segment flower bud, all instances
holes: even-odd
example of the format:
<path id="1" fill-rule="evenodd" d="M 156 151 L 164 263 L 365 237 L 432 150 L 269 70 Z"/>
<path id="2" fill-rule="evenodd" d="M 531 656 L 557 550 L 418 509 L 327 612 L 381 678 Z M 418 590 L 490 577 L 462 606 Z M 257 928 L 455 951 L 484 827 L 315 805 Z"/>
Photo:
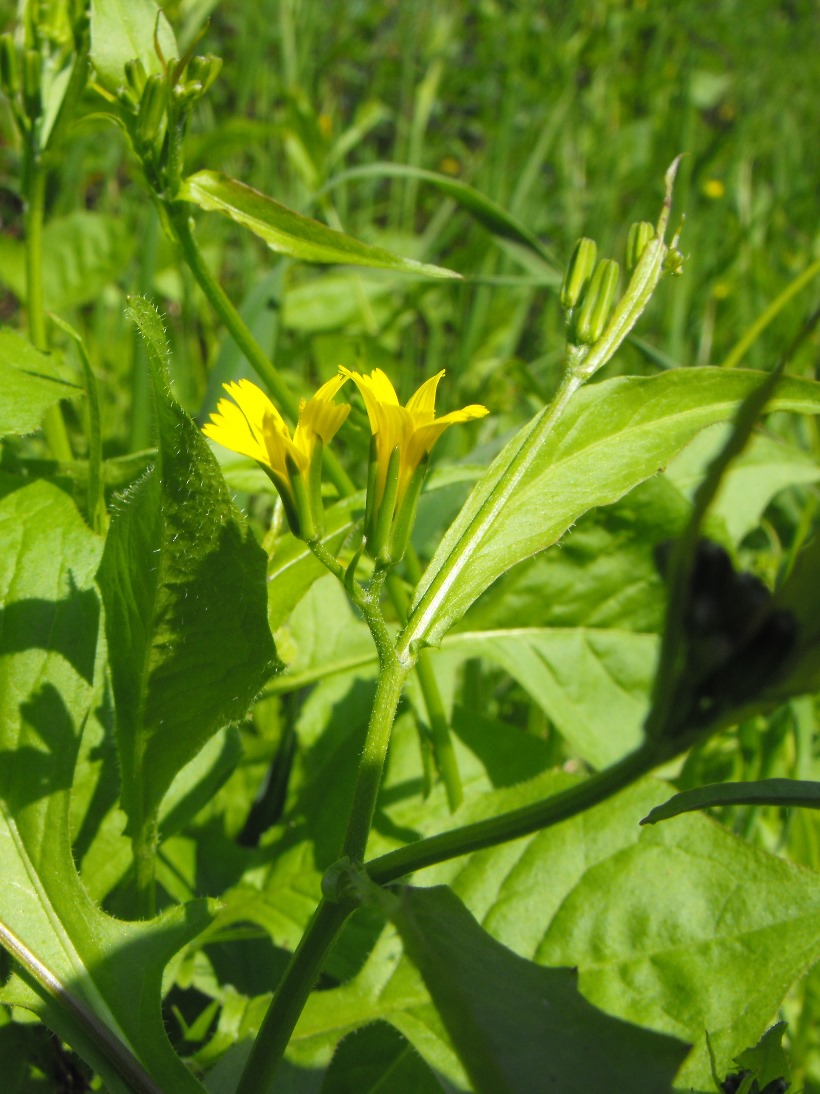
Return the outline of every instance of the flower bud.
<path id="1" fill-rule="evenodd" d="M 187 76 L 192 80 L 202 85 L 202 93 L 206 92 L 216 80 L 222 68 L 222 59 L 212 54 L 204 56 L 194 56 L 189 63 L 187 69 Z"/>
<path id="2" fill-rule="evenodd" d="M 560 302 L 562 307 L 570 312 L 581 302 L 593 274 L 597 255 L 597 247 L 594 241 L 588 238 L 581 238 L 575 245 L 560 292 Z"/>
<path id="3" fill-rule="evenodd" d="M 41 88 L 42 60 L 40 51 L 28 48 L 25 52 L 23 60 L 22 84 L 23 88 L 23 103 L 25 114 L 33 121 L 41 115 L 42 107 Z"/>
<path id="4" fill-rule="evenodd" d="M 147 80 L 147 74 L 143 61 L 137 57 L 126 62 L 124 68 L 127 81 L 130 88 L 135 94 L 137 100 L 141 99 Z"/>
<path id="5" fill-rule="evenodd" d="M 593 345 L 602 335 L 607 323 L 615 301 L 619 272 L 618 262 L 605 258 L 598 263 L 580 309 L 574 328 L 574 343 L 579 344 Z"/>
<path id="6" fill-rule="evenodd" d="M 637 265 L 647 244 L 655 237 L 655 227 L 649 222 L 634 222 L 629 229 L 626 248 L 626 268 L 628 273 L 632 272 Z"/>
<path id="7" fill-rule="evenodd" d="M 140 102 L 136 128 L 138 139 L 146 144 L 152 144 L 160 132 L 164 121 L 167 104 L 167 80 L 163 74 L 154 74 L 147 78 Z"/>
<path id="8" fill-rule="evenodd" d="M 16 47 L 11 34 L 2 34 L 0 38 L 0 85 L 7 96 L 11 98 L 15 97 L 19 91 L 20 83 L 19 65 Z"/>

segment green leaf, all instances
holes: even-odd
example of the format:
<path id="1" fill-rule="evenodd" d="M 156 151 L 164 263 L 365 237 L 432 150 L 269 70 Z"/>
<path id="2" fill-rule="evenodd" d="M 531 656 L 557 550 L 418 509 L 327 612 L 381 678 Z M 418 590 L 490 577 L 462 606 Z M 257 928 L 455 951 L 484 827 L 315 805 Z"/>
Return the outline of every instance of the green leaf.
<path id="1" fill-rule="evenodd" d="M 5 547 L 0 560 L 0 844 L 0 939 L 21 964 L 0 992 L 0 1001 L 30 1008 L 96 1068 L 111 1091 L 121 1094 L 162 1089 L 193 1093 L 202 1089 L 169 1047 L 160 1012 L 161 973 L 170 956 L 204 927 L 211 917 L 204 902 L 197 902 L 146 923 L 123 923 L 109 917 L 92 902 L 76 874 L 69 839 L 69 796 L 81 733 L 93 700 L 100 606 L 93 582 L 102 544 L 84 524 L 68 496 L 46 482 L 22 486 L 7 478 L 0 479 L 0 537 Z"/>
<path id="2" fill-rule="evenodd" d="M 60 399 L 73 397 L 81 393 L 81 389 L 60 378 L 53 359 L 37 350 L 24 338 L 9 330 L 1 330 L 0 335 L 0 436 L 30 433 L 40 427 L 45 411 Z"/>
<path id="3" fill-rule="evenodd" d="M 440 1094 L 445 1089 L 432 1072 L 403 1037 L 385 1023 L 379 1022 L 366 1027 L 345 1038 L 334 1055 L 321 1087 L 321 1094 L 384 1094 L 386 1080 L 395 1091 L 411 1091 L 415 1094 Z"/>
<path id="4" fill-rule="evenodd" d="M 218 172 L 200 171 L 184 181 L 177 195 L 178 200 L 191 202 L 205 210 L 218 212 L 251 231 L 266 242 L 274 251 L 310 262 L 360 265 L 395 270 L 440 278 L 456 278 L 460 275 L 442 268 L 402 258 L 378 247 L 371 246 L 299 214 L 252 188 Z"/>
<path id="5" fill-rule="evenodd" d="M 487 935 L 451 889 L 441 886 L 425 889 L 402 888 L 398 898 L 384 897 L 384 906 L 399 931 L 406 953 L 419 970 L 478 1094 L 512 1094 L 526 1090 L 554 1089 L 566 1094 L 583 1094 L 610 1089 L 649 1094 L 668 1089 L 689 1047 L 682 1042 L 616 1020 L 596 1010 L 577 991 L 577 973 L 570 969 L 544 969 L 518 956 Z"/>
<path id="6" fill-rule="evenodd" d="M 510 442 L 491 465 L 442 541 L 419 585 L 403 642 L 435 644 L 485 588 L 513 565 L 555 543 L 581 515 L 596 506 L 611 504 L 639 483 L 652 476 L 703 427 L 731 418 L 743 398 L 759 384 L 759 373 L 702 368 L 673 370 L 650 378 L 618 378 L 584 387 L 576 394 L 547 437 L 539 437 L 540 414 Z M 813 381 L 783 380 L 767 409 L 814 413 L 820 411 L 820 386 Z"/>
<path id="7" fill-rule="evenodd" d="M 160 447 L 159 462 L 128 492 L 114 513 L 98 577 L 105 605 L 122 777 L 122 802 L 132 834 L 154 814 L 175 775 L 221 727 L 242 717 L 261 686 L 278 665 L 266 617 L 265 556 L 231 499 L 205 438 L 170 395 L 163 370 L 165 350 L 161 320 L 146 301 L 131 300 L 131 311 L 147 341 L 154 379 Z"/>
<path id="8" fill-rule="evenodd" d="M 757 1081 L 760 1092 L 770 1084 L 780 1079 L 791 1080 L 790 1071 L 787 1059 L 781 1043 L 788 1024 L 784 1021 L 777 1023 L 765 1033 L 756 1046 L 745 1050 L 735 1058 L 739 1066 L 752 1074 Z"/>
<path id="9" fill-rule="evenodd" d="M 179 53 L 173 32 L 164 14 L 154 0 L 91 0 L 91 57 L 100 83 L 111 92 L 116 93 L 119 88 L 126 85 L 124 67 L 127 61 L 134 59 L 141 60 L 148 75 L 163 72 L 162 62 L 157 53 L 154 40 L 155 29 L 164 60 L 178 59 Z"/>
<path id="10" fill-rule="evenodd" d="M 42 249 L 47 258 L 43 270 L 43 290 L 45 306 L 52 311 L 62 311 L 95 301 L 106 286 L 121 277 L 133 254 L 133 242 L 124 219 L 110 215 L 80 210 L 48 221 L 43 230 Z M 0 240 L 0 278 L 22 302 L 27 299 L 26 244 L 5 235 Z"/>
<path id="11" fill-rule="evenodd" d="M 328 190 L 351 180 L 371 178 L 412 178 L 428 182 L 447 197 L 456 202 L 494 235 L 522 244 L 536 253 L 551 266 L 554 262 L 554 257 L 535 235 L 521 222 L 496 203 L 472 187 L 452 177 L 408 165 L 385 163 L 374 163 L 344 171 L 327 182 L 322 190 Z M 560 285 L 562 274 L 554 268 L 555 277 Z"/>
<path id="12" fill-rule="evenodd" d="M 820 782 L 782 778 L 772 778 L 751 782 L 732 782 L 706 785 L 679 793 L 662 805 L 655 808 L 642 820 L 640 824 L 653 824 L 684 813 L 716 806 L 745 804 L 802 807 L 820 809 Z"/>

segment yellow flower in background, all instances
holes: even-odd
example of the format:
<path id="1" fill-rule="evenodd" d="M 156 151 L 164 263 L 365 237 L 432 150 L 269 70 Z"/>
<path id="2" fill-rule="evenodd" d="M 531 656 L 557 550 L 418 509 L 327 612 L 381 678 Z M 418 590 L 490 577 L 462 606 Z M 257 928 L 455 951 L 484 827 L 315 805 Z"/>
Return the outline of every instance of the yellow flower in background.
<path id="1" fill-rule="evenodd" d="M 256 460 L 268 474 L 280 494 L 291 529 L 299 538 L 310 540 L 320 534 L 323 511 L 321 499 L 321 463 L 323 446 L 331 440 L 349 413 L 350 405 L 334 403 L 334 397 L 346 381 L 346 376 L 338 375 L 320 387 L 312 398 L 301 401 L 297 426 L 292 436 L 284 419 L 265 393 L 247 379 L 222 385 L 234 401 L 223 398 L 202 431 L 210 439 L 233 451 Z"/>
<path id="2" fill-rule="evenodd" d="M 373 436 L 365 524 L 368 553 L 385 563 L 396 562 L 402 557 L 411 531 L 417 502 L 430 452 L 440 436 L 452 425 L 481 418 L 490 413 L 485 406 L 473 405 L 435 418 L 436 391 L 444 370 L 421 385 L 405 406 L 401 406 L 393 385 L 382 370 L 376 369 L 368 376 L 341 367 L 340 376 L 354 381 L 364 400 Z"/>

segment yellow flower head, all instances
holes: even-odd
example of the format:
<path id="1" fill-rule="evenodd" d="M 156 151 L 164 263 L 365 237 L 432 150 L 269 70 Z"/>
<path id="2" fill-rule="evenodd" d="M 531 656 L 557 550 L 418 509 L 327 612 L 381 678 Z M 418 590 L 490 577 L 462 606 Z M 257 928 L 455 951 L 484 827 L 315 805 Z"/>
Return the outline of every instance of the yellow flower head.
<path id="1" fill-rule="evenodd" d="M 340 367 L 341 377 L 353 380 L 364 399 L 373 438 L 373 452 L 365 522 L 369 551 L 375 557 L 382 556 L 384 561 L 398 561 L 406 545 L 427 458 L 436 441 L 450 425 L 482 418 L 490 412 L 482 405 L 473 405 L 435 418 L 436 391 L 444 370 L 422 384 L 405 406 L 401 406 L 393 385 L 382 370 L 376 369 L 368 376 Z M 396 542 L 397 529 L 404 544 Z"/>
<path id="2" fill-rule="evenodd" d="M 333 398 L 346 381 L 346 377 L 338 375 L 320 387 L 313 397 L 300 403 L 298 422 L 293 436 L 281 415 L 265 393 L 247 379 L 222 385 L 234 401 L 222 398 L 202 432 L 210 439 L 233 451 L 256 460 L 268 473 L 281 496 L 291 528 L 299 538 L 311 539 L 318 533 L 322 515 L 320 484 L 322 448 L 336 433 L 350 411 L 350 405 L 334 403 Z"/>

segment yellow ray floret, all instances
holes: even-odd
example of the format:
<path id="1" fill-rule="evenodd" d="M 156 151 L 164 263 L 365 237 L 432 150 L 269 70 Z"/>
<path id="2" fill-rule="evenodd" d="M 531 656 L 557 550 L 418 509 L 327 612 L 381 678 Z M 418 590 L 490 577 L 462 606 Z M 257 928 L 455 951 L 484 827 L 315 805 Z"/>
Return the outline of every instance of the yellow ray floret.
<path id="1" fill-rule="evenodd" d="M 340 367 L 341 376 L 354 381 L 364 400 L 372 433 L 376 439 L 378 465 L 378 493 L 383 489 L 391 454 L 398 447 L 400 451 L 398 498 L 399 502 L 416 467 L 429 454 L 437 440 L 449 426 L 481 418 L 490 413 L 485 406 L 473 404 L 435 419 L 436 389 L 445 373 L 444 369 L 422 384 L 403 408 L 400 404 L 393 385 L 382 370 L 376 369 L 368 376 Z"/>
<path id="2" fill-rule="evenodd" d="M 318 484 L 322 446 L 331 440 L 349 413 L 350 405 L 334 403 L 334 397 L 346 381 L 346 377 L 338 375 L 320 387 L 314 396 L 300 403 L 298 422 L 293 435 L 279 412 L 264 392 L 250 381 L 245 379 L 223 385 L 231 399 L 221 398 L 216 410 L 203 428 L 203 433 L 210 439 L 239 454 L 249 456 L 268 470 L 282 498 L 292 528 L 297 535 L 314 530 L 314 523 L 322 514 L 314 512 L 311 520 L 299 498 L 307 485 Z M 317 509 L 316 491 L 312 490 L 311 507 Z M 293 480 L 298 476 L 302 481 L 301 485 Z"/>
<path id="3" fill-rule="evenodd" d="M 444 370 L 422 384 L 405 406 L 401 406 L 393 385 L 382 370 L 376 369 L 368 376 L 340 367 L 340 376 L 353 380 L 364 400 L 374 441 L 375 467 L 371 476 L 373 496 L 368 497 L 367 533 L 369 546 L 373 553 L 396 559 L 386 539 L 388 524 L 407 526 L 410 517 L 403 512 L 406 495 L 419 493 L 410 486 L 418 478 L 417 471 L 425 462 L 436 441 L 449 426 L 481 418 L 490 413 L 485 406 L 471 405 L 435 418 L 436 391 Z M 382 511 L 385 500 L 392 508 L 392 518 Z M 394 484 L 388 484 L 389 473 L 396 476 Z M 408 503 L 415 507 L 415 498 L 408 498 Z"/>

